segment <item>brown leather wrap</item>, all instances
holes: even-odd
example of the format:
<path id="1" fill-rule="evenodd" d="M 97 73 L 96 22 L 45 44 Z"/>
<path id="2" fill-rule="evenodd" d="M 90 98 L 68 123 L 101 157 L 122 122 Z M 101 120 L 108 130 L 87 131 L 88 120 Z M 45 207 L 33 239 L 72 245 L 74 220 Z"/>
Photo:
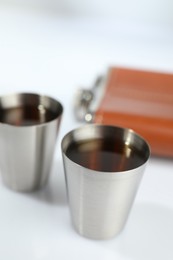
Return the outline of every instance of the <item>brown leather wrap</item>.
<path id="1" fill-rule="evenodd" d="M 145 138 L 148 142 L 151 148 L 151 152 L 155 155 L 173 157 L 173 74 L 154 72 L 122 68 L 111 68 L 109 71 L 105 94 L 95 115 L 94 121 L 97 123 L 116 125 L 131 128 Z"/>

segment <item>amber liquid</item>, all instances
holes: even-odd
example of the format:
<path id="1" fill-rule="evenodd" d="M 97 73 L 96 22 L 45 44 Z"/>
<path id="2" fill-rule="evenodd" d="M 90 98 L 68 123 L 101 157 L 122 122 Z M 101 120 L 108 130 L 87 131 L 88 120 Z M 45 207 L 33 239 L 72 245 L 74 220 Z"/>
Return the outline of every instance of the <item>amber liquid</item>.
<path id="1" fill-rule="evenodd" d="M 88 168 L 92 170 L 108 172 L 114 172 L 125 171 L 133 169 L 140 166 L 144 163 L 144 159 L 142 155 L 138 150 L 133 147 L 128 146 L 119 142 L 119 144 L 113 140 L 93 139 L 94 140 L 89 140 L 82 142 L 76 143 L 72 143 L 68 148 L 66 152 L 67 157 L 76 163 L 84 167 Z"/>
<path id="2" fill-rule="evenodd" d="M 37 106 L 39 107 L 33 106 L 22 106 L 24 107 L 20 107 L 5 109 L 0 109 L 0 122 L 3 123 L 4 123 L 17 126 L 26 126 L 37 125 L 39 124 L 48 122 L 56 118 L 56 114 L 53 112 L 43 107 Z"/>

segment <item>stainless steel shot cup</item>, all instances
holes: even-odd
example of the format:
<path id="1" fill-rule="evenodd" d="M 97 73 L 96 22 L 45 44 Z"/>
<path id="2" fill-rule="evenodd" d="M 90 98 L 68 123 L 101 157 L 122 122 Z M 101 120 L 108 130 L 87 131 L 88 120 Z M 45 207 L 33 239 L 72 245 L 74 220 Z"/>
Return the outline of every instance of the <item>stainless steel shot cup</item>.
<path id="1" fill-rule="evenodd" d="M 97 125 L 91 124 L 73 130 L 66 135 L 62 141 L 62 152 L 64 164 L 67 190 L 71 216 L 73 224 L 78 233 L 86 237 L 94 239 L 108 239 L 118 234 L 124 227 L 134 200 L 140 182 L 143 175 L 144 169 L 150 155 L 149 147 L 143 138 L 138 135 L 132 130 L 113 126 Z M 101 155 L 100 151 L 105 151 Z"/>
<path id="2" fill-rule="evenodd" d="M 0 97 L 0 171 L 2 175 L 2 179 L 6 186 L 14 190 L 26 192 L 40 188 L 46 183 L 50 172 L 55 146 L 58 131 L 63 108 L 61 104 L 56 100 L 49 97 L 30 93 L 19 93 Z"/>

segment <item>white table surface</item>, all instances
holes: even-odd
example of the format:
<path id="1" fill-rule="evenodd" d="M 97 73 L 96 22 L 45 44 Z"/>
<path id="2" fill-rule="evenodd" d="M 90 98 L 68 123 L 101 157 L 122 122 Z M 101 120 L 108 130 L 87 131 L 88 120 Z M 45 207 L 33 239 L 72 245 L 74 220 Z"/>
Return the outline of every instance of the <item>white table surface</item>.
<path id="1" fill-rule="evenodd" d="M 120 24 L 115 22 L 71 17 L 59 17 L 55 14 L 45 13 L 35 10 L 0 4 L 0 95 L 13 92 L 37 92 L 52 96 L 60 100 L 64 107 L 64 113 L 57 144 L 51 175 L 48 185 L 42 190 L 28 194 L 17 193 L 9 190 L 0 181 L 0 259 L 27 260 L 74 259 L 125 260 L 129 259 L 138 260 L 173 260 L 173 159 L 151 158 L 148 165 L 127 224 L 125 230 L 116 238 L 106 241 L 99 241 L 89 240 L 78 235 L 71 225 L 65 190 L 64 176 L 60 148 L 60 142 L 64 134 L 79 125 L 73 116 L 72 105 L 74 94 L 77 88 L 82 85 L 89 88 L 98 73 L 105 72 L 110 65 L 117 65 L 166 71 L 173 71 L 173 32 L 167 28 L 157 27 L 153 28 L 136 25 Z"/>

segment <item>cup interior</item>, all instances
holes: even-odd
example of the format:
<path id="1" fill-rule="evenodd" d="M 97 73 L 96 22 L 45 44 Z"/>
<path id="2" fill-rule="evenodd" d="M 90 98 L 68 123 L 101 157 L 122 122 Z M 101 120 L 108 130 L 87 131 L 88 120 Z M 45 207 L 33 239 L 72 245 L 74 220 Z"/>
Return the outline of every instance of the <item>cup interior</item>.
<path id="1" fill-rule="evenodd" d="M 57 118 L 62 114 L 62 109 L 63 111 L 62 105 L 58 101 L 47 96 L 43 96 L 35 94 L 27 93 L 20 93 L 22 94 L 17 94 L 0 97 L 0 122 L 6 124 L 17 126 L 31 126 L 46 123 L 51 121 Z"/>
<path id="2" fill-rule="evenodd" d="M 63 138 L 62 145 L 62 149 L 65 155 L 72 161 L 77 164 L 81 166 L 95 171 L 108 172 L 120 172 L 127 171 L 136 168 L 142 165 L 148 160 L 150 153 L 149 147 L 145 140 L 134 132 L 133 130 L 114 126 L 96 125 L 91 125 L 85 126 L 72 131 Z"/>

